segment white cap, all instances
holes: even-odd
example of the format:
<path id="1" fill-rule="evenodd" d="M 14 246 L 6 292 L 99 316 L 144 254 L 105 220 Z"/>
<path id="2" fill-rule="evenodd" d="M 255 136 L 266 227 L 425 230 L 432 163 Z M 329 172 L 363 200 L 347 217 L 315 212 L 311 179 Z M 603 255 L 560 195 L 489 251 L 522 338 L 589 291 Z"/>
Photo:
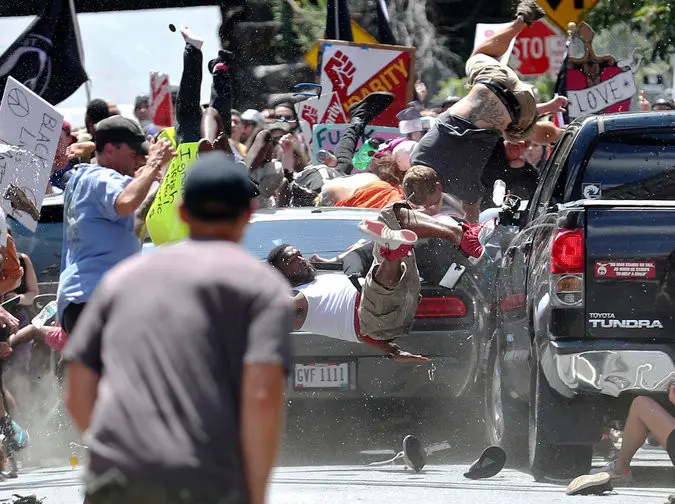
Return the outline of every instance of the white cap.
<path id="1" fill-rule="evenodd" d="M 258 111 L 254 109 L 248 109 L 241 114 L 241 120 L 244 121 L 254 122 L 259 125 L 265 122 L 263 115 Z"/>
<path id="2" fill-rule="evenodd" d="M 421 118 L 415 118 L 417 119 L 399 121 L 399 130 L 401 134 L 406 135 L 410 133 L 424 131 Z"/>
<path id="3" fill-rule="evenodd" d="M 6 247 L 7 243 L 8 235 L 8 228 L 5 213 L 0 207 L 0 246 Z"/>
<path id="4" fill-rule="evenodd" d="M 410 169 L 410 156 L 417 145 L 417 142 L 411 140 L 407 140 L 402 142 L 395 146 L 392 153 L 397 164 L 399 169 L 402 171 L 406 171 Z"/>

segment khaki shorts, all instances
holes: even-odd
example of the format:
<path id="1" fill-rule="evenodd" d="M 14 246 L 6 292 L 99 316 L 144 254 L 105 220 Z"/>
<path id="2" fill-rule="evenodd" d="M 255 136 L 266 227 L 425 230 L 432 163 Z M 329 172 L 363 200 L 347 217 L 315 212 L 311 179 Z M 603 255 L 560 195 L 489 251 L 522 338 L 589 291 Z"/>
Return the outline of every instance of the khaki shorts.
<path id="1" fill-rule="evenodd" d="M 467 60 L 465 69 L 467 76 L 467 82 L 471 87 L 480 81 L 489 81 L 499 84 L 513 93 L 520 106 L 520 119 L 515 127 L 508 131 L 508 135 L 514 139 L 524 138 L 529 135 L 538 117 L 535 98 L 532 86 L 524 83 L 520 80 L 514 70 L 495 59 L 484 54 L 476 54 Z"/>
<path id="2" fill-rule="evenodd" d="M 418 270 L 414 254 L 402 260 L 403 275 L 397 286 L 392 289 L 386 288 L 378 284 L 373 278 L 383 260 L 376 245 L 374 253 L 374 261 L 366 277 L 362 292 L 360 305 L 358 311 L 361 334 L 377 340 L 389 341 L 409 333 L 413 322 L 416 310 L 420 300 L 421 284 Z M 393 211 L 396 206 L 410 208 L 406 202 L 397 202 L 389 205 L 380 212 L 380 219 L 392 229 L 402 229 Z"/>

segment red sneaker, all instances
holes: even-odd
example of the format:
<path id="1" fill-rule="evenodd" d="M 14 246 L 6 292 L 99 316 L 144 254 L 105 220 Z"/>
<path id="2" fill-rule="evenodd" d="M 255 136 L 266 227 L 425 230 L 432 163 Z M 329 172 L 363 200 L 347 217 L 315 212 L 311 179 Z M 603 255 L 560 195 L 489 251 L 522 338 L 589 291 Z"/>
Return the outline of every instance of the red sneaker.
<path id="1" fill-rule="evenodd" d="M 380 246 L 380 253 L 384 259 L 395 260 L 401 259 L 410 255 L 414 244 L 416 243 L 418 238 L 415 232 L 406 229 L 398 230 L 394 230 L 381 221 L 373 220 L 364 220 L 359 223 L 359 229 L 376 243 Z"/>
<path id="2" fill-rule="evenodd" d="M 481 258 L 484 252 L 484 246 L 495 231 L 496 223 L 496 217 L 483 223 L 475 224 L 462 223 L 463 235 L 458 248 L 467 255 L 471 264 L 476 264 Z"/>

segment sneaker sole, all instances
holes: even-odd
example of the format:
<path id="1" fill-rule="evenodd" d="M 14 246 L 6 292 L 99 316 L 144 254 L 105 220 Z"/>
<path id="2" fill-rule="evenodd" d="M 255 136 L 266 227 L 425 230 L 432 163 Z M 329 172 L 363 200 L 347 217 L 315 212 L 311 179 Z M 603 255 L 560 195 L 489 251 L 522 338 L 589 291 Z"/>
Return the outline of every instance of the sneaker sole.
<path id="1" fill-rule="evenodd" d="M 568 495 L 584 495 L 602 493 L 608 490 L 611 490 L 611 484 L 612 478 L 608 473 L 604 472 L 593 475 L 583 475 L 576 478 L 569 484 L 566 493 Z"/>
<path id="2" fill-rule="evenodd" d="M 425 465 L 425 459 L 420 441 L 415 436 L 407 435 L 403 441 L 403 445 L 404 459 L 409 462 L 415 472 L 419 473 Z"/>
<path id="3" fill-rule="evenodd" d="M 395 249 L 402 245 L 413 245 L 418 241 L 418 237 L 416 233 L 412 231 L 404 229 L 402 230 L 392 230 L 382 222 L 365 220 L 359 223 L 359 227 L 360 231 L 372 238 L 373 241 L 381 245 L 391 249 Z M 383 237 L 383 232 L 386 230 L 391 230 L 392 236 L 388 238 Z M 396 245 L 394 247 L 390 246 L 394 244 Z"/>

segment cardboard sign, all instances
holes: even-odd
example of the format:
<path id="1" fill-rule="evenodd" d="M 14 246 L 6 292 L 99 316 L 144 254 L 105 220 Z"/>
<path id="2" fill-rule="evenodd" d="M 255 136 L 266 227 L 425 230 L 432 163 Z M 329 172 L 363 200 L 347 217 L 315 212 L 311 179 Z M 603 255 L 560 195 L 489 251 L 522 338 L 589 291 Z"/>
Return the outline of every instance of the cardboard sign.
<path id="1" fill-rule="evenodd" d="M 169 78 L 167 74 L 156 72 L 150 72 L 150 87 L 151 91 L 150 106 L 150 112 L 154 124 L 163 127 L 171 127 L 173 124 L 173 106 L 171 100 L 171 92 Z"/>
<path id="2" fill-rule="evenodd" d="M 63 117 L 55 108 L 25 86 L 9 76 L 0 107 L 0 142 L 17 148 L 5 148 L 0 153 L 0 205 L 7 215 L 12 217 L 31 231 L 35 231 L 48 181 L 62 129 Z"/>
<path id="3" fill-rule="evenodd" d="M 613 56 L 597 56 L 594 52 L 592 46 L 594 34 L 591 28 L 585 23 L 581 23 L 576 36 L 584 43 L 585 54 L 579 58 L 569 57 L 567 67 L 567 96 L 569 100 L 568 111 L 569 117 L 573 118 L 595 113 L 605 113 L 624 112 L 629 110 L 632 97 L 637 94 L 637 88 L 635 82 L 636 64 L 632 61 L 617 61 Z"/>
<path id="4" fill-rule="evenodd" d="M 370 123 L 376 126 L 398 127 L 398 120 L 396 114 L 407 107 L 407 103 L 413 99 L 415 74 L 414 61 L 415 49 L 410 47 L 367 44 L 358 44 L 340 41 L 332 41 L 320 40 L 320 60 L 318 70 L 319 81 L 325 94 L 337 93 L 337 97 L 346 115 L 348 115 L 349 107 L 373 92 L 386 91 L 395 94 L 395 100 L 387 109 Z"/>
<path id="5" fill-rule="evenodd" d="M 317 164 L 317 157 L 318 151 L 322 149 L 334 152 L 343 131 L 349 126 L 345 124 L 319 124 L 314 126 L 313 130 L 312 151 L 313 162 Z M 397 128 L 374 126 L 367 126 L 364 135 L 367 138 L 379 138 L 387 141 L 402 136 Z M 360 140 L 357 149 L 363 144 Z"/>
<path id="6" fill-rule="evenodd" d="M 494 23 L 490 24 L 486 23 L 476 23 L 476 30 L 474 42 L 474 49 L 490 37 L 509 26 L 512 23 Z M 510 58 L 515 45 L 515 38 L 511 42 L 507 51 L 499 60 L 503 64 L 507 64 Z"/>
<path id="7" fill-rule="evenodd" d="M 343 124 L 347 122 L 347 115 L 342 107 L 336 92 L 328 94 L 324 94 L 319 98 L 311 98 L 295 105 L 296 113 L 303 134 L 310 142 L 311 147 L 313 127 L 317 124 Z"/>
<path id="8" fill-rule="evenodd" d="M 184 190 L 185 179 L 190 166 L 197 159 L 198 149 L 198 143 L 183 143 L 176 148 L 177 155 L 171 162 L 164 177 L 146 218 L 147 229 L 154 244 L 158 245 L 178 241 L 188 236 L 188 228 L 181 220 L 179 214 L 179 206 Z"/>
<path id="9" fill-rule="evenodd" d="M 635 278 L 646 279 L 652 279 L 656 278 L 656 265 L 655 261 L 595 261 L 595 276 L 599 278 L 620 278 L 631 279 Z"/>

